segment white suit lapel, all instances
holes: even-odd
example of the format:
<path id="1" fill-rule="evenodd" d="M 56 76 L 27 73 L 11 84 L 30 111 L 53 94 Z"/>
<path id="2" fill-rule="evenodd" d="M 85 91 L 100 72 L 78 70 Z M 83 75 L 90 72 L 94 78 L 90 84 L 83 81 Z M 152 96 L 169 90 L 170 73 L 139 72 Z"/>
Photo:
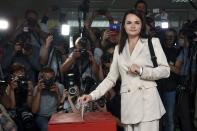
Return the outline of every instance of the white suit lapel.
<path id="1" fill-rule="evenodd" d="M 137 43 L 130 57 L 131 61 L 137 60 L 136 59 L 141 52 L 144 46 L 143 44 L 144 44 L 142 40 L 140 38 L 137 42 Z"/>

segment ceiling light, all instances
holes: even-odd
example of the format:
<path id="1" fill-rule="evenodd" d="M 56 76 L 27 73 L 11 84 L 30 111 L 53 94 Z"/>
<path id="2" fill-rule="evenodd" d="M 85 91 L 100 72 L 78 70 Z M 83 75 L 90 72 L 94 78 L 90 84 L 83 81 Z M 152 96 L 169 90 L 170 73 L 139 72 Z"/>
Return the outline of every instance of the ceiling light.
<path id="1" fill-rule="evenodd" d="M 4 19 L 0 19 L 0 30 L 7 30 L 9 26 L 9 22 L 8 21 Z"/>
<path id="2" fill-rule="evenodd" d="M 64 36 L 68 36 L 70 32 L 70 26 L 66 24 L 62 24 L 61 29 L 61 34 Z"/>
<path id="3" fill-rule="evenodd" d="M 172 2 L 177 3 L 186 3 L 193 0 L 172 0 Z"/>

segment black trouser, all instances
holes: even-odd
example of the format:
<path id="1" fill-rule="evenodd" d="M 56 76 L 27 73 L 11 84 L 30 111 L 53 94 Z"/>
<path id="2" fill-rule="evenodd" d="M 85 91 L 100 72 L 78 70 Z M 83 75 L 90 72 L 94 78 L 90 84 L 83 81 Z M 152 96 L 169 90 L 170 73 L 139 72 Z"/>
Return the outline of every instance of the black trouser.
<path id="1" fill-rule="evenodd" d="M 182 90 L 179 90 L 177 93 L 177 108 L 176 106 L 177 112 L 177 116 L 180 123 L 180 125 L 181 131 L 192 131 L 192 126 L 190 113 L 190 109 L 189 106 L 190 108 L 189 102 L 190 104 L 189 99 L 189 91 L 186 89 Z"/>

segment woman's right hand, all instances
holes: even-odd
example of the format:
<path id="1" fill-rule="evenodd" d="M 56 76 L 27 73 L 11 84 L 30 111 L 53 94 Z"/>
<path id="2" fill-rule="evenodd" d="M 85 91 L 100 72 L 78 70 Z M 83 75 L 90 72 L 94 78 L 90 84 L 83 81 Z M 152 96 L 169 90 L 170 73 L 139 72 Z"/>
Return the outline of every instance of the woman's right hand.
<path id="1" fill-rule="evenodd" d="M 84 95 L 78 98 L 78 102 L 81 104 L 85 104 L 91 101 L 92 101 L 92 96 L 90 95 Z"/>

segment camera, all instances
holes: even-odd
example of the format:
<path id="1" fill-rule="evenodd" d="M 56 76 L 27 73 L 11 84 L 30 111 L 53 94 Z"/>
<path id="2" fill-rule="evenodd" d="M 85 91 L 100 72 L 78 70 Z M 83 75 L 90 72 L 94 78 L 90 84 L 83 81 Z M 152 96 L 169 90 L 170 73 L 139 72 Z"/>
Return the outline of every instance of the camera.
<path id="1" fill-rule="evenodd" d="M 76 86 L 69 87 L 68 93 L 69 91 L 70 96 L 73 96 L 77 94 L 77 86 L 75 85 Z"/>
<path id="2" fill-rule="evenodd" d="M 26 89 L 28 88 L 28 84 L 27 79 L 24 75 L 23 75 L 16 76 L 17 80 L 16 78 L 17 85 L 19 88 Z"/>
<path id="3" fill-rule="evenodd" d="M 24 128 L 27 130 L 32 131 L 30 130 L 35 129 L 34 117 L 32 113 L 31 113 L 29 108 L 25 106 L 23 106 L 21 107 L 16 109 L 17 115 L 19 119 L 20 119 L 22 123 Z"/>
<path id="4" fill-rule="evenodd" d="M 82 60 L 84 58 L 86 58 L 87 59 L 89 55 L 89 54 L 86 49 L 83 48 L 79 50 L 79 51 L 81 55 Z"/>
<path id="5" fill-rule="evenodd" d="M 50 90 L 53 85 L 54 85 L 55 81 L 55 79 L 54 78 L 50 78 L 50 79 L 43 80 L 43 82 L 45 86 L 45 88 L 43 89 Z"/>
<path id="6" fill-rule="evenodd" d="M 0 96 L 4 95 L 6 89 L 8 85 L 8 84 L 5 80 L 1 80 L 0 78 Z"/>
<path id="7" fill-rule="evenodd" d="M 70 96 L 73 96 L 77 94 L 78 87 L 76 86 L 74 78 L 74 74 L 71 73 L 67 75 L 68 77 L 68 91 Z"/>

